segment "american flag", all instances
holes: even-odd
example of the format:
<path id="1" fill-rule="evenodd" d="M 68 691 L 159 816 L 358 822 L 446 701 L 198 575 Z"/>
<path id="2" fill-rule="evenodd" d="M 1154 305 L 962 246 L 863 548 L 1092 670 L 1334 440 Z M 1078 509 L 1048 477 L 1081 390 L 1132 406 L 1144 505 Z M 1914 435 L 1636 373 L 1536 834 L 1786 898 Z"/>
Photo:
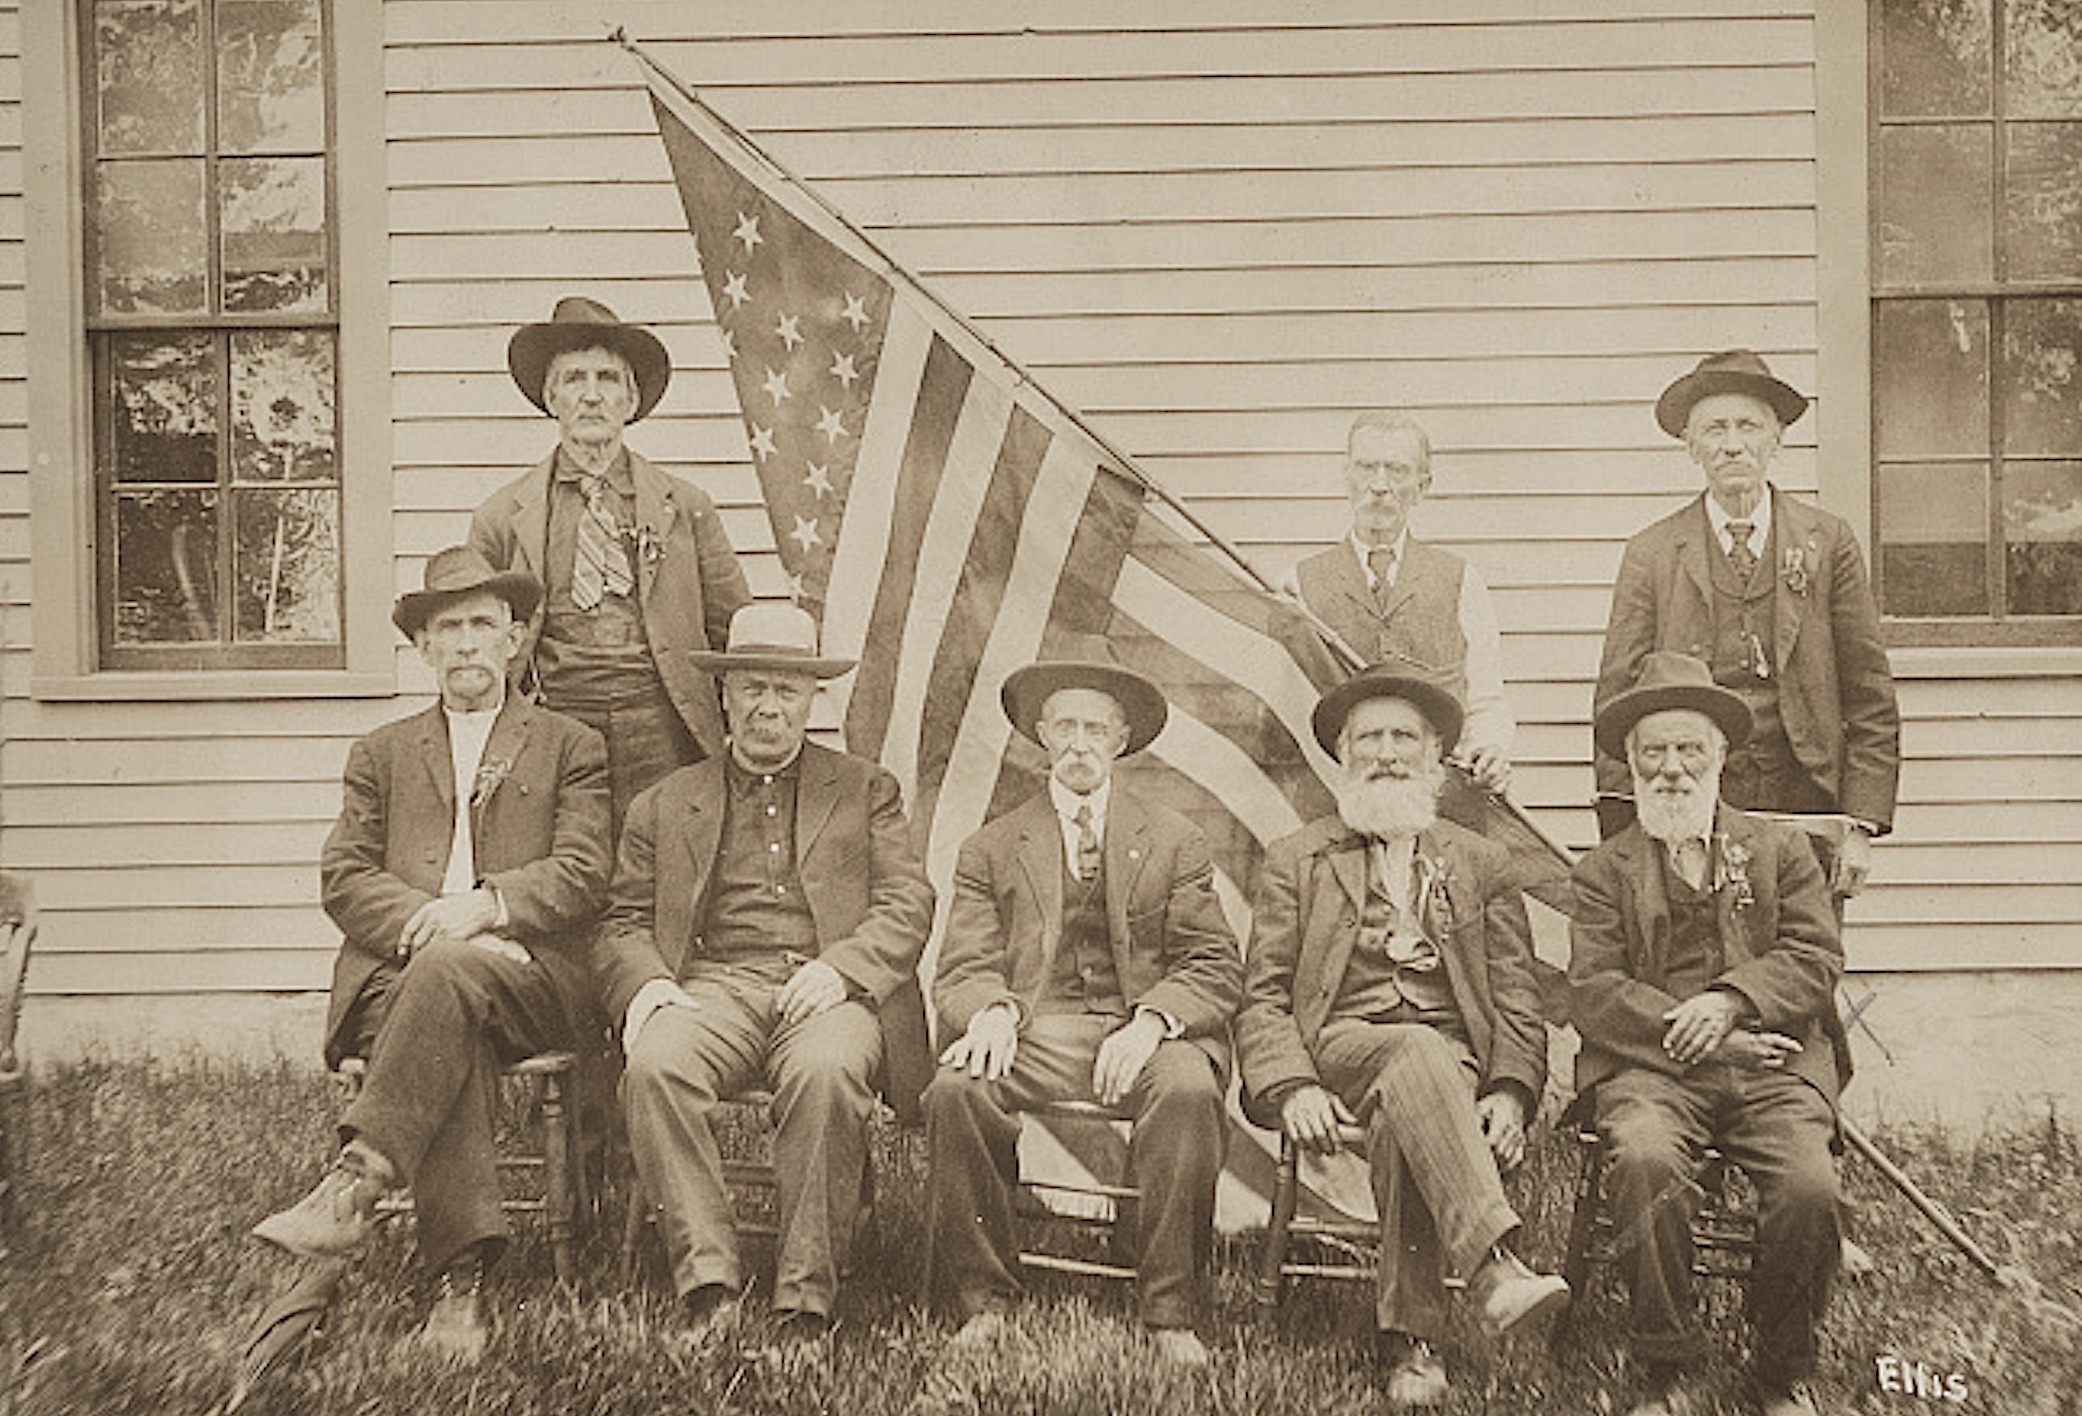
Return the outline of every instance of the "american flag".
<path id="1" fill-rule="evenodd" d="M 1325 758 L 1308 724 L 1321 691 L 1347 672 L 1310 620 L 1215 551 L 1142 475 L 845 220 L 636 47 L 709 289 L 778 549 L 796 600 L 820 618 L 825 652 L 860 659 L 858 671 L 834 685 L 848 750 L 883 762 L 902 783 L 933 879 L 945 896 L 959 845 L 986 821 L 1042 787 L 1042 756 L 1007 724 L 998 695 L 1007 673 L 1040 657 L 1110 655 L 1158 683 L 1172 710 L 1162 735 L 1119 769 L 1125 786 L 1183 811 L 1207 833 L 1226 913 L 1247 938 L 1247 892 L 1263 847 L 1334 807 Z M 1262 1221 L 1270 1180 L 1269 1137 L 1233 1146 L 1221 1209 L 1225 1229 Z M 1369 1207 L 1362 1171 L 1318 1180 L 1342 1208 Z M 936 942 L 920 969 L 929 978 Z"/>

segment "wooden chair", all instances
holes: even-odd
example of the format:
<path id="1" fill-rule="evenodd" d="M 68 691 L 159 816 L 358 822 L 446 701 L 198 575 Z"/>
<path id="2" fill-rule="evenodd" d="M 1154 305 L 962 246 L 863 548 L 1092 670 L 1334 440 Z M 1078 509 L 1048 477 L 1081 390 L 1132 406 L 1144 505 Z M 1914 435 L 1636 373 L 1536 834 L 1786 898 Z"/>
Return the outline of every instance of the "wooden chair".
<path id="1" fill-rule="evenodd" d="M 12 874 L 0 873 L 0 1254 L 4 1254 L 16 1228 L 18 1216 L 17 1175 L 25 1153 L 25 1119 L 19 1098 L 26 1092 L 26 1072 L 17 1055 L 16 1038 L 26 968 L 38 927 L 33 895 L 26 881 Z"/>
<path id="2" fill-rule="evenodd" d="M 1025 1267 L 1077 1276 L 1133 1281 L 1137 1274 L 1133 1253 L 1126 1253 L 1120 1221 L 1127 1216 L 1133 1232 L 1133 1207 L 1139 1200 L 1139 1191 L 1123 1176 L 1111 1179 L 1095 1174 L 1092 1179 L 1034 1176 L 1022 1172 L 1015 1194 L 1015 1211 L 1026 1223 L 1028 1242 L 1022 1244 L 1018 1258 Z M 1087 1128 L 1113 1129 L 1124 1120 L 1118 1113 L 1091 1101 L 1060 1101 L 1020 1113 L 1023 1125 L 1039 1121 L 1065 1136 Z M 1104 1243 L 1106 1258 L 1092 1258 L 1044 1247 L 1043 1241 L 1054 1226 L 1076 1231 Z"/>
<path id="3" fill-rule="evenodd" d="M 558 1281 L 568 1286 L 576 1280 L 575 1235 L 580 1217 L 591 1210 L 591 1202 L 575 1098 L 576 1055 L 567 1051 L 549 1051 L 524 1058 L 502 1069 L 502 1077 L 526 1088 L 525 1111 L 530 1120 L 539 1119 L 540 1150 L 500 1154 L 500 1169 L 539 1178 L 525 1193 L 502 1199 L 501 1208 L 509 1213 L 539 1216 L 544 1224 Z M 335 1073 L 349 1099 L 358 1094 L 366 1075 L 366 1059 L 346 1058 Z M 392 1195 L 379 1208 L 386 1213 L 409 1213 L 412 1205 L 408 1195 Z"/>
<path id="4" fill-rule="evenodd" d="M 1280 1130 L 1280 1147 L 1269 1218 L 1253 1284 L 1253 1297 L 1261 1308 L 1278 1309 L 1295 1278 L 1355 1281 L 1373 1278 L 1379 1237 L 1378 1221 L 1299 1215 L 1301 1149 Z M 1366 1130 L 1358 1125 L 1339 1127 L 1339 1141 L 1346 1150 L 1365 1155 Z M 1307 1257 L 1290 1257 L 1290 1248 L 1297 1239 L 1305 1244 Z"/>
<path id="5" fill-rule="evenodd" d="M 1707 1147 L 1696 1177 L 1698 1206 L 1692 1218 L 1693 1274 L 1703 1278 L 1747 1280 L 1757 1249 L 1755 1195 L 1746 1175 L 1716 1148 Z M 1560 1343 L 1596 1266 L 1613 1262 L 1626 1240 L 1611 1216 L 1604 1185 L 1608 1157 L 1605 1142 L 1579 1103 L 1563 1117 L 1565 1123 L 1573 1121 L 1583 1157 L 1575 1195 L 1562 1273 L 1570 1287 L 1570 1303 L 1552 1329 L 1553 1341 Z"/>

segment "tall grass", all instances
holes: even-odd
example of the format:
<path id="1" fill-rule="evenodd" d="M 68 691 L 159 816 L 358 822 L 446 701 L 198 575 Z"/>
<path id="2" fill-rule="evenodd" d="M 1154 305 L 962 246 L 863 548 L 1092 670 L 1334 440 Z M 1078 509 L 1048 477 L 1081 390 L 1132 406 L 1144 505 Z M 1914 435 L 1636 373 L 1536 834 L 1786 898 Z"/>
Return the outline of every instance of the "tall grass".
<path id="1" fill-rule="evenodd" d="M 1039 1281 L 1001 1350 L 965 1360 L 945 1355 L 946 1326 L 918 1310 L 922 1145 L 916 1135 L 877 1132 L 878 1233 L 844 1295 L 825 1360 L 749 1358 L 735 1341 L 695 1345 L 675 1325 L 668 1290 L 654 1270 L 623 1284 L 612 1216 L 584 1247 L 577 1286 L 558 1289 L 541 1238 L 524 1227 L 490 1284 L 499 1333 L 484 1365 L 462 1373 L 427 1365 L 402 1343 L 421 1318 L 406 1234 L 390 1232 L 347 1282 L 317 1343 L 255 1391 L 247 1411 L 335 1416 L 383 1413 L 894 1413 L 918 1409 L 1027 1413 L 1254 1413 L 1332 1416 L 1380 1409 L 1369 1358 L 1370 1294 L 1353 1286 L 1303 1285 L 1276 1318 L 1253 1309 L 1246 1282 L 1255 1245 L 1226 1242 L 1207 1336 L 1216 1358 L 1208 1375 L 1185 1376 L 1157 1364 L 1118 1287 L 1073 1280 Z M 325 1079 L 306 1070 L 188 1060 L 155 1066 L 99 1063 L 43 1071 L 29 1098 L 22 1226 L 0 1266 L 0 1412 L 170 1416 L 218 1411 L 230 1390 L 248 1324 L 293 1268 L 245 1236 L 254 1219 L 303 1192 L 330 1156 L 336 1102 Z M 2037 1129 L 1966 1136 L 1896 1129 L 1881 1140 L 2009 1266 L 2007 1287 L 1986 1279 L 1855 1159 L 1845 1163 L 1862 1239 L 1880 1263 L 1877 1275 L 1840 1288 L 1827 1330 L 1820 1388 L 1826 1411 L 1959 1411 L 2048 1416 L 2082 1411 L 2082 1169 L 2073 1132 L 2051 1119 Z M 1500 1348 L 1462 1324 L 1450 1344 L 1454 1413 L 1603 1413 L 1625 1409 L 1631 1390 L 1617 1336 L 1624 1308 L 1605 1277 L 1587 1297 L 1577 1332 L 1557 1355 L 1529 1344 Z M 1535 1261 L 1557 1263 L 1576 1158 L 1567 1138 L 1544 1136 L 1517 1187 Z M 1749 1411 L 1740 1380 L 1744 1330 L 1735 1293 L 1723 1286 L 1710 1295 L 1720 1344 L 1704 1380 L 1717 1412 Z M 1885 1354 L 1966 1380 L 1963 1405 L 1881 1391 L 1876 1362 Z"/>

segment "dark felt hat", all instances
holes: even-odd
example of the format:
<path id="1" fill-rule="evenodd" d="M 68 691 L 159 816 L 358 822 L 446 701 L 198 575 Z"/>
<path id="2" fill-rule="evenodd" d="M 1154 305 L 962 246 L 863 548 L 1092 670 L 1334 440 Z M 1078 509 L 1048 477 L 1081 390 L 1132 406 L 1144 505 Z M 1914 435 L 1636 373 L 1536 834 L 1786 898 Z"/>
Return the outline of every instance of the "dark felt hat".
<path id="1" fill-rule="evenodd" d="M 1377 666 L 1365 669 L 1325 694 L 1313 712 L 1312 725 L 1317 740 L 1326 752 L 1336 757 L 1338 739 L 1351 712 L 1360 702 L 1378 698 L 1400 698 L 1414 705 L 1432 726 L 1444 752 L 1450 752 L 1459 740 L 1465 711 L 1457 695 L 1435 679 Z"/>
<path id="2" fill-rule="evenodd" d="M 1125 754 L 1141 750 L 1158 736 L 1168 720 L 1168 704 L 1160 688 L 1139 674 L 1109 662 L 1081 659 L 1044 660 L 1019 668 L 1006 677 L 1001 689 L 1001 703 L 1010 723 L 1022 734 L 1033 740 L 1046 700 L 1059 690 L 1077 688 L 1093 690 L 1111 697 L 1120 707 L 1129 727 Z"/>
<path id="3" fill-rule="evenodd" d="M 438 552 L 425 563 L 422 589 L 401 594 L 393 610 L 392 621 L 408 638 L 414 638 L 430 616 L 443 605 L 475 592 L 488 591 L 507 601 L 516 620 L 528 620 L 541 600 L 542 588 L 534 576 L 523 570 L 498 571 L 476 550 L 468 546 L 454 546 Z"/>
<path id="4" fill-rule="evenodd" d="M 1689 411 L 1701 399 L 1719 393 L 1743 393 L 1761 400 L 1773 409 L 1784 427 L 1796 422 L 1810 405 L 1807 397 L 1773 375 L 1764 359 L 1748 349 L 1736 349 L 1708 355 L 1692 371 L 1673 382 L 1659 397 L 1654 414 L 1658 425 L 1670 436 L 1683 439 Z"/>
<path id="5" fill-rule="evenodd" d="M 1740 696 L 1714 682 L 1708 665 L 1698 658 L 1675 650 L 1658 650 L 1644 656 L 1634 684 L 1595 710 L 1594 735 L 1598 746 L 1612 757 L 1624 759 L 1626 735 L 1641 718 L 1661 710 L 1686 709 L 1704 714 L 1724 732 L 1731 748 L 1746 742 L 1752 727 L 1751 711 Z"/>
<path id="6" fill-rule="evenodd" d="M 524 325 L 509 339 L 508 368 L 518 388 L 531 403 L 547 412 L 544 385 L 551 362 L 559 354 L 579 349 L 604 348 L 621 355 L 629 364 L 638 386 L 638 403 L 630 421 L 640 420 L 657 405 L 671 379 L 671 359 L 664 345 L 648 329 L 622 322 L 608 307 L 586 297 L 568 296 L 558 299 L 549 322 Z"/>
<path id="7" fill-rule="evenodd" d="M 804 674 L 820 679 L 836 678 L 854 669 L 857 660 L 819 656 L 817 624 L 810 614 L 794 604 L 755 601 L 738 608 L 730 622 L 728 645 L 724 651 L 690 651 L 688 657 L 697 668 L 716 676 L 732 670 L 756 670 Z"/>

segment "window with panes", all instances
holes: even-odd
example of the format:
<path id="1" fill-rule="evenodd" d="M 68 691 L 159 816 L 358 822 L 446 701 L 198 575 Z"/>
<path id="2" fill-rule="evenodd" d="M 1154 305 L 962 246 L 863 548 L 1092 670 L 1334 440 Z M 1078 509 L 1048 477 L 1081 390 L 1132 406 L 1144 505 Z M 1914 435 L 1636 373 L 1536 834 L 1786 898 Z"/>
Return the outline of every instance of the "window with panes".
<path id="1" fill-rule="evenodd" d="M 2071 0 L 1878 0 L 1871 6 L 1872 286 L 1875 577 L 1883 611 L 1892 619 L 1923 622 L 1931 638 L 1999 642 L 2072 641 L 2082 612 L 2082 6 Z"/>
<path id="2" fill-rule="evenodd" d="M 343 665 L 340 459 L 338 455 L 338 302 L 328 18 L 325 0 L 81 0 L 86 318 L 93 379 L 92 428 L 98 656 L 102 668 L 305 668 Z"/>

